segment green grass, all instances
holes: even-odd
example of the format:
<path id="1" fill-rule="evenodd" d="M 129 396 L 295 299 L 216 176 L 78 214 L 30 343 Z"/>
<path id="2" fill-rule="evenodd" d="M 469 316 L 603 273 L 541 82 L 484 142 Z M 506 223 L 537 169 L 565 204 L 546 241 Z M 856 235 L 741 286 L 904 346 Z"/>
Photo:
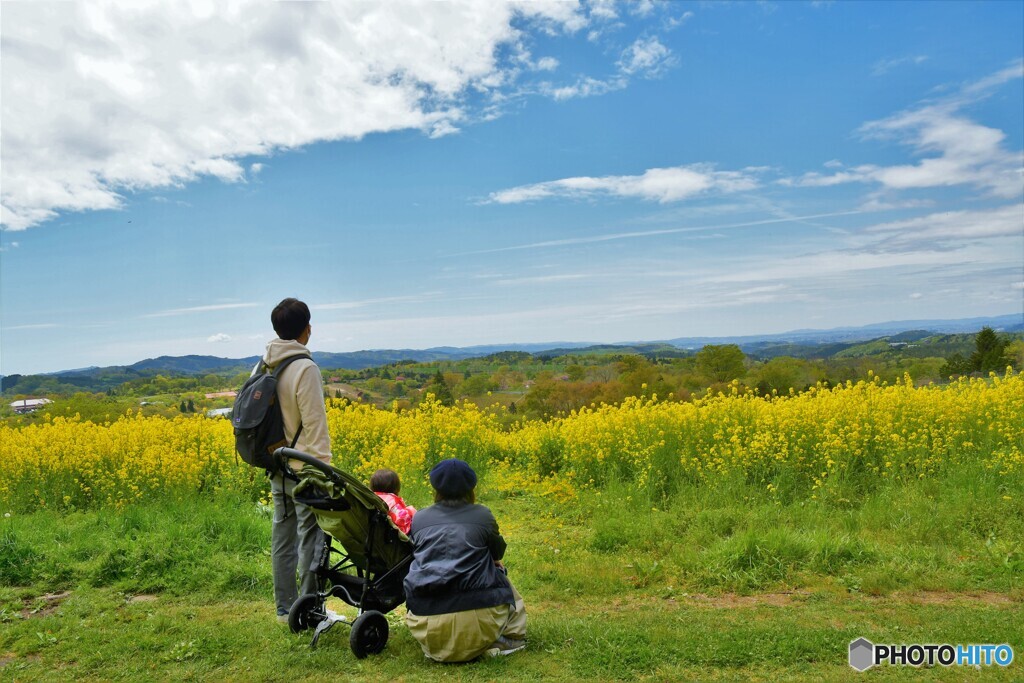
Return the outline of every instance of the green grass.
<path id="1" fill-rule="evenodd" d="M 188 504 L 155 502 L 118 511 L 42 512 L 0 520 L 0 680 L 54 680 L 439 680 L 855 680 L 862 678 L 846 665 L 846 644 L 862 635 L 875 642 L 1010 643 L 1019 659 L 1007 670 L 881 668 L 867 674 L 874 678 L 961 680 L 1020 680 L 1024 653 L 1024 566 L 1021 561 L 1024 520 L 1020 491 L 1001 491 L 998 484 L 963 478 L 878 490 L 852 502 L 781 501 L 757 488 L 738 484 L 715 489 L 683 488 L 670 500 L 652 501 L 615 486 L 567 507 L 527 497 L 501 498 L 484 494 L 482 502 L 492 507 L 510 544 L 507 560 L 511 576 L 527 602 L 530 647 L 513 657 L 448 667 L 427 662 L 402 623 L 403 607 L 390 614 L 392 637 L 382 655 L 356 661 L 347 646 L 348 628 L 339 625 L 311 651 L 306 637 L 273 622 L 267 513 L 249 500 L 200 498 Z"/>

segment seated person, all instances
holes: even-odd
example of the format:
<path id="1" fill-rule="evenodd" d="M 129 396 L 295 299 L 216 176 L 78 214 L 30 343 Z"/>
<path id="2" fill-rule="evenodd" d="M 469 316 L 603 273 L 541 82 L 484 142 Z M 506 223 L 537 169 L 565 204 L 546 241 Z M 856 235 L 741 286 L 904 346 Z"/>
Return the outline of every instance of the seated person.
<path id="1" fill-rule="evenodd" d="M 413 545 L 413 560 L 404 583 L 407 606 L 406 624 L 428 658 L 441 662 L 465 662 L 486 653 L 492 655 L 510 654 L 526 647 L 526 615 L 523 599 L 509 581 L 501 560 L 507 547 L 493 515 L 487 507 L 475 503 L 476 474 L 467 463 L 457 458 L 440 461 L 430 472 L 430 481 L 435 491 L 435 504 L 417 513 L 409 535 Z"/>
<path id="2" fill-rule="evenodd" d="M 398 528 L 408 536 L 416 508 L 407 505 L 398 495 L 401 486 L 398 474 L 391 469 L 379 469 L 371 476 L 370 487 L 376 495 L 382 499 L 389 506 L 389 516 Z"/>

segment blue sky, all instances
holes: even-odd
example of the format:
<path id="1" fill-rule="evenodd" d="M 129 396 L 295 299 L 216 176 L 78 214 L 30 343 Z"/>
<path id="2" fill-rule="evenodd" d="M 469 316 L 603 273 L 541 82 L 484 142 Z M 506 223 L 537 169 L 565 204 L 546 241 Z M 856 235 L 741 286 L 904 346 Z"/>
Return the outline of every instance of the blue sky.
<path id="1" fill-rule="evenodd" d="M 302 297 L 313 309 L 313 350 L 331 351 L 553 341 L 609 342 L 825 328 L 903 319 L 952 318 L 1024 312 L 1024 2 L 434 3 L 235 4 L 167 3 L 136 9 L 45 2 L 4 5 L 2 57 L 2 219 L 0 238 L 0 375 L 128 363 L 163 354 L 255 355 L 270 337 L 269 310 L 284 296 Z"/>

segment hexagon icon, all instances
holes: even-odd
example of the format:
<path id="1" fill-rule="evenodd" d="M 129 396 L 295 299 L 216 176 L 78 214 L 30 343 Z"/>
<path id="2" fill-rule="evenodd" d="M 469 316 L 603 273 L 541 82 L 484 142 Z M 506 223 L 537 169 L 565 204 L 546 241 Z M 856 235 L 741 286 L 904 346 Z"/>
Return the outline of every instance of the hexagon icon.
<path id="1" fill-rule="evenodd" d="M 849 665 L 856 670 L 862 672 L 870 668 L 874 665 L 873 658 L 873 643 L 862 637 L 849 643 Z"/>

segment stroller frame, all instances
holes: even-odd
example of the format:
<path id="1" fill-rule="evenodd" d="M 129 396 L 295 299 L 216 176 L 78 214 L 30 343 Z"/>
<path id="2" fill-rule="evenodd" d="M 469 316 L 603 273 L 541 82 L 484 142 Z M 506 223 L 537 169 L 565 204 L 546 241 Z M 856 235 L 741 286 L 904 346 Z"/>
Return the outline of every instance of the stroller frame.
<path id="1" fill-rule="evenodd" d="M 339 539 L 343 549 L 339 549 L 332 543 L 333 537 L 322 529 L 323 543 L 311 568 L 317 579 L 317 592 L 300 595 L 289 611 L 289 627 L 294 634 L 310 629 L 315 630 L 309 647 L 315 648 L 321 635 L 340 622 L 351 627 L 349 646 L 358 659 L 381 652 L 386 645 L 390 628 L 384 614 L 405 602 L 400 589 L 395 593 L 413 560 L 411 552 L 402 560 L 385 571 L 374 571 L 372 559 L 379 530 L 394 531 L 388 516 L 379 509 L 367 510 L 369 526 L 362 548 L 366 561 L 363 567 Z M 337 486 L 349 486 L 335 469 L 310 455 L 291 448 L 281 447 L 274 452 L 274 456 L 285 476 L 297 481 L 299 477 L 289 465 L 289 460 L 297 460 L 316 469 Z M 353 506 L 343 498 L 325 498 L 297 499 L 315 509 L 344 512 Z M 326 599 L 334 596 L 359 610 L 354 620 L 327 609 Z"/>

